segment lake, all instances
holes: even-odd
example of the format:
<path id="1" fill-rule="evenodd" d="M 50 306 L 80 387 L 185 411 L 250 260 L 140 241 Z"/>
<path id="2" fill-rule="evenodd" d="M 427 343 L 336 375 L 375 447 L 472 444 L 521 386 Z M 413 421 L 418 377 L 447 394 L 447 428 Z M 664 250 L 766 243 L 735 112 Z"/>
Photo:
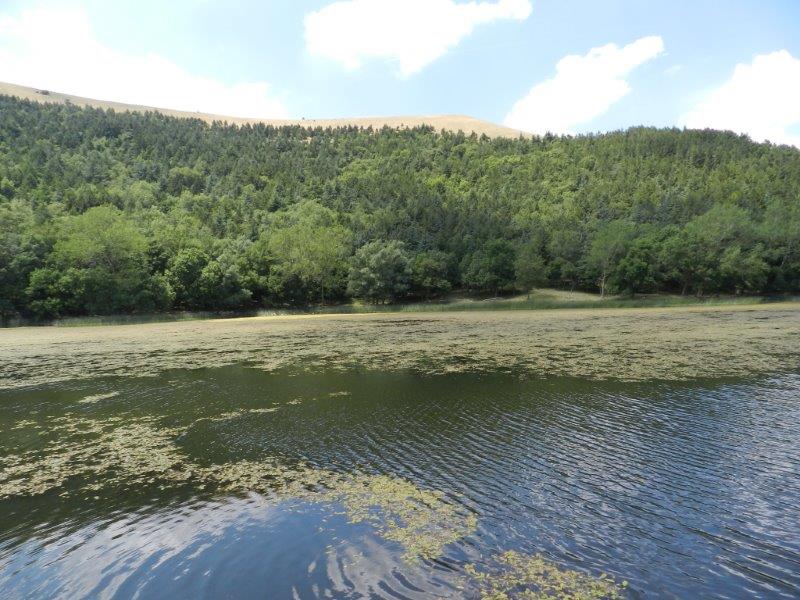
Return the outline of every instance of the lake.
<path id="1" fill-rule="evenodd" d="M 800 306 L 780 304 L 751 307 L 487 312 L 263 318 L 98 327 L 52 327 L 0 330 L 0 598 L 502 598 L 561 597 L 568 591 L 581 598 L 797 598 L 800 587 Z"/>

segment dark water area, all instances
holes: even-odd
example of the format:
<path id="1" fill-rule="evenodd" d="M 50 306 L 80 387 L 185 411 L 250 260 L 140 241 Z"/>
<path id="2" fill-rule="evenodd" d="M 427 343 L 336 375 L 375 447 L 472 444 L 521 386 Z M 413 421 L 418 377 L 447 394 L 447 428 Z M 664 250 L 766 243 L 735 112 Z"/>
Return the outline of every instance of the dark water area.
<path id="1" fill-rule="evenodd" d="M 0 467 L 22 452 L 48 452 L 47 423 L 69 420 L 79 429 L 91 420 L 130 423 L 147 418 L 174 432 L 174 445 L 197 466 L 266 459 L 344 473 L 356 472 L 400 478 L 421 489 L 440 491 L 443 502 L 477 523 L 471 531 L 444 546 L 441 555 L 408 560 L 400 543 L 381 534 L 371 521 L 355 521 L 334 502 L 316 502 L 306 497 L 275 497 L 258 490 L 229 493 L 191 481 L 151 480 L 126 484 L 124 471 L 111 468 L 92 474 L 92 481 L 71 477 L 42 493 L 23 492 L 0 499 L 0 598 L 479 598 L 482 592 L 463 580 L 465 565 L 489 565 L 491 557 L 512 549 L 524 555 L 542 555 L 560 567 L 628 582 L 623 598 L 798 598 L 800 587 L 800 374 L 674 383 L 614 383 L 562 378 L 535 378 L 521 373 L 424 375 L 412 372 L 282 370 L 270 373 L 238 365 L 221 368 L 167 371 L 157 376 L 102 378 L 0 391 Z M 50 459 L 69 463 L 84 459 L 54 453 Z"/>

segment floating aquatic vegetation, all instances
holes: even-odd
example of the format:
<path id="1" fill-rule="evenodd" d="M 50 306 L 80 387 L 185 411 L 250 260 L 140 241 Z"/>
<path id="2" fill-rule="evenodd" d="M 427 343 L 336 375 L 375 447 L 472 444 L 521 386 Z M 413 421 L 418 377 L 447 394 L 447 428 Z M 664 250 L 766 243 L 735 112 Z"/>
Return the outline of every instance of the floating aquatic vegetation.
<path id="1" fill-rule="evenodd" d="M 197 420 L 199 421 L 206 420 L 216 422 L 222 422 L 237 418 L 243 417 L 252 414 L 267 414 L 277 412 L 280 408 L 276 406 L 274 407 L 269 407 L 257 409 L 246 409 L 244 408 L 223 413 L 215 416 L 207 417 L 203 417 Z"/>
<path id="2" fill-rule="evenodd" d="M 12 431 L 15 430 L 29 429 L 33 428 L 38 425 L 38 422 L 33 420 L 28 419 L 24 419 L 17 422 L 8 429 Z"/>
<path id="3" fill-rule="evenodd" d="M 239 461 L 212 465 L 196 469 L 199 475 L 206 484 L 215 486 L 218 490 L 232 493 L 255 492 L 280 498 L 296 497 L 303 498 L 321 485 L 321 480 L 328 472 L 320 470 L 314 470 L 301 465 L 294 467 L 282 464 L 273 458 L 257 461 Z"/>
<path id="4" fill-rule="evenodd" d="M 118 396 L 119 392 L 116 391 L 112 392 L 87 396 L 80 400 L 79 401 L 80 404 L 92 404 L 108 399 Z"/>
<path id="5" fill-rule="evenodd" d="M 465 569 L 471 586 L 477 588 L 482 600 L 545 600 L 549 599 L 570 600 L 614 600 L 622 597 L 623 590 L 627 587 L 627 582 L 617 583 L 611 578 L 604 574 L 594 577 L 575 570 L 563 569 L 540 555 L 527 555 L 510 550 L 494 558 L 488 566 L 479 568 L 471 563 Z"/>
<path id="6" fill-rule="evenodd" d="M 191 484 L 200 489 L 212 489 L 232 493 L 256 492 L 281 499 L 295 499 L 340 504 L 350 521 L 370 523 L 379 535 L 403 546 L 407 558 L 432 558 L 441 554 L 444 546 L 474 532 L 477 523 L 475 516 L 459 510 L 440 491 L 422 490 L 407 480 L 381 475 L 338 473 L 305 465 L 287 466 L 274 459 L 235 462 L 206 466 L 195 463 L 180 450 L 173 439 L 183 430 L 159 428 L 153 419 L 145 418 L 126 422 L 120 419 L 92 420 L 69 415 L 54 421 L 50 430 L 56 439 L 43 448 L 5 456 L 0 462 L 0 500 L 12 497 L 28 497 L 55 491 L 62 495 L 96 493 L 106 488 L 137 487 L 145 485 Z"/>
<path id="7" fill-rule="evenodd" d="M 795 304 L 642 309 L 614 309 L 440 313 L 408 315 L 334 315 L 311 317 L 282 317 L 79 328 L 27 328 L 0 330 L 0 389 L 101 376 L 150 376 L 170 369 L 208 368 L 240 363 L 268 370 L 301 368 L 306 370 L 359 368 L 415 370 L 426 373 L 513 370 L 537 376 L 564 376 L 631 381 L 655 379 L 678 381 L 702 377 L 740 376 L 797 369 L 800 364 L 800 306 Z"/>
<path id="8" fill-rule="evenodd" d="M 441 491 L 420 489 L 407 480 L 383 475 L 372 476 L 360 475 L 340 477 L 324 496 L 340 502 L 344 507 L 350 522 L 370 522 L 385 538 L 403 545 L 406 559 L 418 557 L 430 559 L 441 555 L 445 546 L 473 533 L 477 526 L 477 517 L 472 514 L 466 514 L 447 501 Z"/>
<path id="9" fill-rule="evenodd" d="M 46 432 L 54 439 L 41 449 L 29 450 L 15 454 L 10 453 L 0 458 L 0 499 L 17 496 L 33 496 L 56 490 L 65 495 L 69 493 L 64 487 L 68 481 L 75 480 L 79 493 L 115 486 L 131 487 L 163 480 L 182 481 L 188 478 L 185 459 L 173 441 L 174 431 L 155 427 L 152 419 L 146 419 L 125 423 L 119 418 L 109 419 L 102 421 L 78 418 L 69 415 L 52 421 Z"/>
<path id="10" fill-rule="evenodd" d="M 406 559 L 438 557 L 445 546 L 474 532 L 478 523 L 475 515 L 466 513 L 447 501 L 443 492 L 422 489 L 405 479 L 383 475 L 341 473 L 299 465 L 294 467 L 285 466 L 273 460 L 261 461 L 243 461 L 211 466 L 201 470 L 207 480 L 227 491 L 234 492 L 255 491 L 284 498 L 294 498 L 314 502 L 327 502 L 340 504 L 349 520 L 354 523 L 367 522 L 384 538 L 399 543 L 404 549 Z"/>

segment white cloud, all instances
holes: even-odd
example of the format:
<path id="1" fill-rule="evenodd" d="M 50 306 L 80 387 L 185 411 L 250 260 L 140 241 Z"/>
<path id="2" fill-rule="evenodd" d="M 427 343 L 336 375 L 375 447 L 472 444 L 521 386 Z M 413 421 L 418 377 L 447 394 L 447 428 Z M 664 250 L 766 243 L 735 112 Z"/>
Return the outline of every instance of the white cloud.
<path id="1" fill-rule="evenodd" d="M 317 11 L 307 14 L 305 18 L 305 41 L 310 54 L 328 58 L 340 63 L 346 70 L 356 70 L 367 60 L 376 58 L 398 61 L 400 76 L 407 77 L 419 71 L 455 46 L 479 25 L 505 19 L 525 20 L 532 11 L 531 0 L 500 0 L 496 2 L 477 1 L 461 4 L 451 0 L 342 0 L 328 5 Z"/>
<path id="2" fill-rule="evenodd" d="M 644 37 L 621 48 L 613 44 L 591 49 L 587 55 L 568 55 L 558 62 L 555 77 L 534 86 L 527 95 L 515 104 L 505 119 L 505 125 L 534 133 L 572 133 L 576 126 L 587 123 L 606 112 L 612 105 L 629 93 L 631 88 L 625 78 L 637 67 L 663 53 L 664 45 L 661 36 Z"/>
<path id="3" fill-rule="evenodd" d="M 680 64 L 676 64 L 668 68 L 664 72 L 664 74 L 669 77 L 674 77 L 681 73 L 684 69 L 684 65 Z"/>
<path id="4" fill-rule="evenodd" d="M 40 8 L 23 12 L 18 16 L 0 15 L 0 81 L 40 88 L 86 97 L 159 107 L 246 117 L 285 117 L 288 113 L 282 102 L 273 97 L 267 84 L 260 82 L 248 82 L 229 85 L 214 79 L 192 74 L 165 58 L 155 54 L 137 56 L 118 52 L 97 40 L 94 35 L 87 14 L 79 9 L 48 9 Z"/>
<path id="5" fill-rule="evenodd" d="M 712 91 L 689 112 L 680 117 L 679 124 L 689 128 L 709 128 L 729 130 L 750 135 L 755 140 L 789 144 L 800 147 L 800 134 L 792 133 L 790 128 L 800 126 L 800 59 L 794 58 L 786 49 L 774 53 L 755 56 L 751 64 L 738 64 L 729 80 L 720 87 Z"/>

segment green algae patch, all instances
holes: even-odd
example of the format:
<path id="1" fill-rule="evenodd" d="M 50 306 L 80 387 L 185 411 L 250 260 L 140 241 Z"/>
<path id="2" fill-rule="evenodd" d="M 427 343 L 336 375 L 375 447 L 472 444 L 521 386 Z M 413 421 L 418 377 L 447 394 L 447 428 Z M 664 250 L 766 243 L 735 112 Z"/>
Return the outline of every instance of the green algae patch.
<path id="1" fill-rule="evenodd" d="M 224 463 L 201 467 L 197 467 L 196 471 L 204 485 L 213 487 L 218 491 L 235 494 L 249 492 L 255 492 L 278 499 L 286 499 L 291 498 L 304 499 L 320 490 L 328 476 L 328 471 L 312 469 L 304 465 L 290 466 L 271 458 L 257 461 L 248 460 Z"/>
<path id="2" fill-rule="evenodd" d="M 464 514 L 463 510 L 448 502 L 441 491 L 420 489 L 407 480 L 381 475 L 375 476 L 361 475 L 341 478 L 324 496 L 328 499 L 341 502 L 351 522 L 370 522 L 384 538 L 397 542 L 404 547 L 406 559 L 421 558 L 432 559 L 443 554 L 444 547 L 474 532 L 477 526 L 477 517 L 472 514 Z"/>
<path id="3" fill-rule="evenodd" d="M 119 395 L 119 392 L 110 392 L 108 393 L 91 395 L 87 396 L 77 402 L 80 404 L 93 404 L 109 399 L 113 398 Z"/>
<path id="4" fill-rule="evenodd" d="M 242 461 L 207 467 L 201 470 L 207 480 L 227 492 L 240 492 L 254 491 L 283 498 L 301 499 L 305 501 L 332 503 L 342 506 L 344 515 L 353 523 L 369 523 L 382 538 L 401 544 L 406 560 L 437 558 L 442 554 L 445 546 L 473 533 L 477 526 L 477 518 L 447 500 L 443 492 L 436 490 L 425 490 L 402 478 L 358 473 L 341 473 L 299 465 L 294 467 L 284 466 L 273 460 L 259 461 Z"/>
<path id="5" fill-rule="evenodd" d="M 200 421 L 223 422 L 256 414 L 267 414 L 274 413 L 280 410 L 280 408 L 276 406 L 274 407 L 270 407 L 254 409 L 250 409 L 244 408 L 226 412 L 215 416 L 202 417 L 195 422 Z"/>
<path id="6" fill-rule="evenodd" d="M 358 473 L 341 473 L 305 465 L 287 466 L 274 459 L 243 461 L 201 466 L 185 454 L 174 441 L 183 429 L 160 428 L 151 418 L 92 420 L 69 415 L 51 422 L 47 434 L 54 439 L 41 448 L 7 455 L 0 460 L 0 500 L 16 497 L 30 497 L 48 493 L 82 497 L 99 495 L 103 490 L 140 487 L 189 485 L 198 489 L 237 494 L 255 492 L 280 500 L 297 499 L 340 506 L 351 523 L 368 523 L 382 538 L 402 545 L 407 560 L 438 557 L 447 545 L 474 532 L 478 519 L 447 500 L 444 493 L 434 490 L 425 490 L 402 478 Z"/>
<path id="7" fill-rule="evenodd" d="M 465 571 L 469 580 L 468 585 L 477 589 L 482 600 L 615 600 L 621 598 L 628 582 L 617 583 L 605 574 L 595 577 L 576 570 L 564 569 L 540 555 L 527 555 L 512 551 L 496 556 L 488 566 L 480 568 L 472 564 L 466 566 Z"/>
<path id="8" fill-rule="evenodd" d="M 186 481 L 185 458 L 174 443 L 173 438 L 176 432 L 156 427 L 154 419 L 141 419 L 131 422 L 118 418 L 99 421 L 67 415 L 50 421 L 46 430 L 40 428 L 39 433 L 52 440 L 45 441 L 42 447 L 5 455 L 0 460 L 0 499 L 18 496 L 33 496 L 55 491 L 67 496 L 74 486 L 79 493 L 95 492 L 108 487 L 133 487 L 166 481 Z"/>
<path id="9" fill-rule="evenodd" d="M 429 374 L 516 371 L 533 376 L 562 376 L 601 380 L 640 381 L 652 380 L 683 381 L 696 378 L 731 377 L 796 370 L 800 364 L 800 304 L 640 309 L 573 309 L 550 311 L 517 311 L 281 317 L 97 327 L 58 328 L 52 327 L 0 330 L 0 390 L 104 376 L 153 376 L 170 369 L 212 368 L 241 363 L 268 371 L 287 369 L 311 371 L 359 368 L 387 371 L 410 370 Z"/>

